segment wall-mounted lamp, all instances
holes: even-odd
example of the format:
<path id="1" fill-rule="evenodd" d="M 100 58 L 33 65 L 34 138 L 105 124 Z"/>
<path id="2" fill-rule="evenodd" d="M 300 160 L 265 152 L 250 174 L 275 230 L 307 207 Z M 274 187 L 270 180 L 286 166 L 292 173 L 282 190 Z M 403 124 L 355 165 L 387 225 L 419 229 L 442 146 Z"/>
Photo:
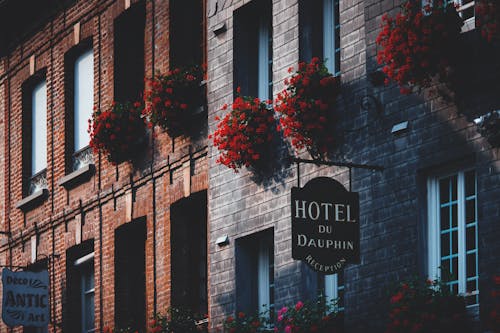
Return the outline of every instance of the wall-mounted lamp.
<path id="1" fill-rule="evenodd" d="M 225 22 L 222 22 L 214 26 L 213 31 L 213 33 L 217 36 L 227 31 L 227 28 Z"/>
<path id="2" fill-rule="evenodd" d="M 229 238 L 227 234 L 226 234 L 222 236 L 221 236 L 216 239 L 216 244 L 220 247 L 224 246 L 229 244 Z"/>

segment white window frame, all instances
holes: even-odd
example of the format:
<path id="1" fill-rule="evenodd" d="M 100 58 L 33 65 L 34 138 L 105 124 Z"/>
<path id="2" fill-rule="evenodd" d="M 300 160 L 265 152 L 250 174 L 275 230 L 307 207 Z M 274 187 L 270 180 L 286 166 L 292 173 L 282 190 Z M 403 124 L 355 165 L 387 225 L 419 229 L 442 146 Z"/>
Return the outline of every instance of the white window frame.
<path id="1" fill-rule="evenodd" d="M 32 91 L 31 100 L 32 106 L 31 111 L 32 121 L 31 150 L 31 176 L 34 176 L 47 168 L 47 89 L 46 80 L 43 80 L 34 86 Z"/>
<path id="2" fill-rule="evenodd" d="M 272 246 L 266 238 L 259 240 L 259 244 L 257 262 L 258 294 L 257 301 L 258 299 L 258 309 L 259 313 L 264 313 L 269 320 L 270 313 L 274 308 L 274 304 L 271 303 L 271 291 L 274 286 L 274 281 L 270 281 L 270 267 L 274 265 L 274 261 L 272 264 L 270 261 L 270 246 Z"/>
<path id="3" fill-rule="evenodd" d="M 339 298 L 339 291 L 344 290 L 344 285 L 339 285 L 338 273 L 330 275 L 324 276 L 324 292 L 325 300 L 328 304 L 333 301 L 337 301 Z M 344 305 L 336 303 L 334 310 L 339 312 L 344 311 Z"/>
<path id="4" fill-rule="evenodd" d="M 466 245 L 466 221 L 465 210 L 466 206 L 465 189 L 465 174 L 470 171 L 475 171 L 472 169 L 466 169 L 455 172 L 429 178 L 427 182 L 428 232 L 428 277 L 433 280 L 441 278 L 441 241 L 439 183 L 440 179 L 447 178 L 451 176 L 457 175 L 457 202 L 458 252 L 458 273 L 457 277 L 458 283 L 458 291 L 459 295 L 468 296 L 479 295 L 479 289 L 471 293 L 466 293 L 467 282 L 466 259 L 467 254 Z M 475 217 L 476 231 L 475 247 L 476 255 L 476 262 L 477 278 L 479 275 L 478 247 L 477 230 L 478 226 L 477 209 L 477 175 L 476 173 L 475 184 L 475 203 L 476 201 Z M 480 303 L 475 303 L 469 306 L 476 306 Z"/>
<path id="5" fill-rule="evenodd" d="M 85 286 L 88 279 L 95 277 L 93 269 L 94 251 L 74 261 L 74 266 L 80 268 L 78 271 L 80 275 L 80 285 L 81 319 L 81 327 L 82 333 L 87 333 L 96 332 L 95 323 L 92 328 L 87 328 L 86 325 L 86 296 L 90 294 L 94 294 L 94 301 L 95 299 L 95 287 L 88 290 L 86 290 Z M 85 266 L 90 266 L 90 270 L 87 272 Z M 95 313 L 92 315 L 95 321 Z M 95 310 L 95 303 L 93 307 Z"/>
<path id="6" fill-rule="evenodd" d="M 270 66 L 272 66 L 272 61 L 270 58 L 270 54 L 271 50 L 270 46 L 271 30 L 269 26 L 269 16 L 266 14 L 259 16 L 258 43 L 258 79 L 257 77 L 258 85 L 258 96 L 261 101 L 265 101 L 271 99 L 270 92 L 272 85 L 272 75 L 270 72 Z"/>
<path id="7" fill-rule="evenodd" d="M 75 59 L 74 66 L 74 151 L 77 152 L 87 147 L 90 142 L 90 135 L 87 130 L 88 128 L 88 121 L 92 116 L 94 99 L 94 60 L 93 49 L 91 48 L 83 52 Z"/>

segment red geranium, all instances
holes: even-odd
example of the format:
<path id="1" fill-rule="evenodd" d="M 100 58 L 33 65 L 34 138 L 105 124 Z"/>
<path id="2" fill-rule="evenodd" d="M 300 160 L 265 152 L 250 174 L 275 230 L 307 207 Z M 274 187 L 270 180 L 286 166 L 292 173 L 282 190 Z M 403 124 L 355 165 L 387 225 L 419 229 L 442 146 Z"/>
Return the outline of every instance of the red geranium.
<path id="1" fill-rule="evenodd" d="M 500 36 L 500 6 L 497 1 L 487 0 L 480 1 L 476 1 L 475 16 L 475 22 L 476 26 L 480 29 L 482 37 L 490 42 L 494 40 L 498 40 Z"/>
<path id="2" fill-rule="evenodd" d="M 146 143 L 146 130 L 144 121 L 141 116 L 141 112 L 143 108 L 142 104 L 139 102 L 132 103 L 128 102 L 123 104 L 114 102 L 110 108 L 104 111 L 95 110 L 92 117 L 92 121 L 89 119 L 89 131 L 91 138 L 90 145 L 95 152 L 103 152 L 113 164 L 118 164 L 124 161 L 130 161 L 134 159 L 139 151 L 143 150 Z"/>
<path id="3" fill-rule="evenodd" d="M 301 62 L 297 71 L 290 79 L 285 80 L 286 89 L 278 94 L 276 110 L 282 114 L 280 121 L 284 136 L 291 139 L 291 144 L 298 150 L 305 148 L 309 151 L 313 158 L 322 158 L 333 144 L 334 139 L 329 127 L 332 122 L 334 105 L 339 92 L 339 79 L 330 74 L 324 64 L 319 58 L 315 57 L 310 63 Z M 290 68 L 290 72 L 294 69 Z"/>
<path id="4" fill-rule="evenodd" d="M 387 77 L 399 84 L 401 93 L 406 94 L 429 87 L 434 76 L 439 75 L 440 81 L 447 82 L 447 69 L 456 54 L 454 50 L 455 44 L 458 40 L 463 22 L 457 12 L 455 5 L 442 0 L 436 0 L 433 4 L 421 8 L 420 1 L 407 1 L 402 7 L 402 12 L 397 14 L 394 19 L 386 14 L 382 17 L 382 29 L 375 41 L 380 48 L 377 55 L 378 64 L 384 65 L 383 70 Z M 386 80 L 387 85 L 390 80 Z"/>
<path id="5" fill-rule="evenodd" d="M 172 134 L 178 134 L 183 130 L 190 118 L 194 110 L 202 105 L 202 96 L 200 88 L 201 81 L 203 80 L 203 72 L 198 66 L 186 69 L 176 69 L 169 71 L 167 75 L 158 74 L 153 79 L 147 80 L 148 86 L 144 94 L 144 99 L 146 106 L 144 113 L 148 118 L 151 125 L 158 125 L 164 129 L 168 129 Z"/>
<path id="6" fill-rule="evenodd" d="M 385 333 L 425 333 L 429 332 L 444 333 L 452 332 L 463 333 L 468 332 L 467 317 L 464 298 L 450 293 L 448 286 L 440 282 L 427 280 L 425 283 L 418 280 L 413 280 L 408 282 L 402 283 L 397 287 L 390 299 L 390 311 L 389 316 L 390 320 Z"/>
<path id="7" fill-rule="evenodd" d="M 234 101 L 231 107 L 231 111 L 218 123 L 216 132 L 209 137 L 213 139 L 214 144 L 219 150 L 221 154 L 217 162 L 234 169 L 235 171 L 242 166 L 247 166 L 258 167 L 269 150 L 269 143 L 271 143 L 274 137 L 275 120 L 273 110 L 257 98 L 238 96 Z M 227 110 L 227 104 L 222 109 Z"/>

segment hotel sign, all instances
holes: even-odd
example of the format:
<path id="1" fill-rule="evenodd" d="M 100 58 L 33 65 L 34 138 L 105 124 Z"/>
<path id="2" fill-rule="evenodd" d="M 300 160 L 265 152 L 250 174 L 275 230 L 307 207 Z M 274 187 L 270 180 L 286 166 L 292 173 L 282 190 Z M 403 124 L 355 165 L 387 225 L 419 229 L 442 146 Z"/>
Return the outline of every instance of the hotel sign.
<path id="1" fill-rule="evenodd" d="M 315 271 L 325 274 L 333 274 L 343 267 L 345 263 L 358 263 L 360 254 L 359 201 L 358 193 L 347 191 L 342 184 L 330 178 L 324 177 L 319 177 L 309 181 L 303 188 L 293 187 L 291 197 L 292 233 L 292 257 L 297 260 L 303 260 Z"/>
<path id="2" fill-rule="evenodd" d="M 3 298 L 2 303 L 2 318 L 5 324 L 11 327 L 19 325 L 26 326 L 40 327 L 45 326 L 49 323 L 49 276 L 47 270 L 35 273 L 26 271 L 14 272 L 8 269 L 2 269 Z"/>

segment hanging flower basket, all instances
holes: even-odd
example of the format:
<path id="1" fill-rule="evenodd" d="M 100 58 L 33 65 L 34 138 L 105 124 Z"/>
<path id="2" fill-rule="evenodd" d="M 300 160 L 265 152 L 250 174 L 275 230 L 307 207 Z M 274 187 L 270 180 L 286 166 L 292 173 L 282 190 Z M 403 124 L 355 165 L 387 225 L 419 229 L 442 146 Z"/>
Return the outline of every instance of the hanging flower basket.
<path id="1" fill-rule="evenodd" d="M 141 102 L 130 103 L 128 102 L 123 104 L 114 102 L 110 108 L 105 111 L 95 110 L 91 120 L 89 120 L 89 130 L 91 138 L 90 146 L 96 153 L 101 152 L 107 155 L 108 160 L 115 165 L 125 161 L 133 161 L 146 145 L 146 128 L 145 123 L 141 116 L 143 108 Z"/>
<path id="2" fill-rule="evenodd" d="M 215 119 L 220 121 L 217 126 L 217 130 L 209 138 L 213 139 L 214 146 L 217 147 L 221 154 L 217 162 L 235 170 L 237 172 L 240 167 L 252 167 L 258 169 L 265 163 L 270 152 L 270 144 L 274 138 L 276 124 L 273 110 L 269 108 L 267 104 L 262 102 L 257 98 L 238 96 L 234 101 L 231 107 L 231 111 L 221 120 L 218 117 Z M 223 109 L 227 110 L 227 105 L 224 105 Z"/>
<path id="3" fill-rule="evenodd" d="M 386 84 L 390 84 L 390 79 L 398 84 L 402 94 L 409 94 L 431 86 L 433 77 L 438 76 L 440 82 L 448 82 L 448 68 L 457 55 L 455 48 L 460 35 L 463 23 L 453 3 L 442 1 L 434 1 L 433 6 L 428 5 L 421 8 L 420 1 L 408 1 L 402 5 L 402 12 L 397 14 L 395 18 L 391 17 L 386 14 L 382 17 L 382 29 L 376 40 L 379 50 L 377 56 L 378 63 L 383 66 L 383 70 L 387 77 Z"/>
<path id="4" fill-rule="evenodd" d="M 165 75 L 160 74 L 156 75 L 153 79 L 147 80 L 148 86 L 144 94 L 144 100 L 146 104 L 144 112 L 150 122 L 149 126 L 159 126 L 173 135 L 179 135 L 185 132 L 186 128 L 189 127 L 193 114 L 204 104 L 201 83 L 203 79 L 203 70 L 199 67 L 195 66 L 187 69 L 175 69 L 169 72 Z"/>
<path id="5" fill-rule="evenodd" d="M 335 106 L 336 99 L 340 92 L 340 79 L 329 73 L 323 62 L 315 56 L 310 63 L 301 62 L 298 69 L 290 79 L 285 80 L 286 88 L 278 96 L 276 110 L 281 113 L 280 126 L 285 137 L 290 139 L 293 147 L 298 150 L 307 149 L 314 159 L 324 158 L 335 142 L 331 128 L 334 118 L 333 113 Z M 289 72 L 294 70 L 290 67 Z"/>
<path id="6" fill-rule="evenodd" d="M 476 1 L 475 8 L 475 21 L 476 27 L 481 31 L 481 36 L 489 42 L 498 41 L 500 37 L 500 4 L 497 3 L 497 1 L 489 0 L 484 0 L 480 1 Z"/>

